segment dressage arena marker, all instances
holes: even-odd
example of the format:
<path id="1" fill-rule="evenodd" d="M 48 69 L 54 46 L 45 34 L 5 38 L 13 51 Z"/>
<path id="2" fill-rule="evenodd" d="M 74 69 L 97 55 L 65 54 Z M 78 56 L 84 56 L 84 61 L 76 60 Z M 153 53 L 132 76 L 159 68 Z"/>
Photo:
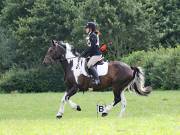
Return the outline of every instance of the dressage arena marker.
<path id="1" fill-rule="evenodd" d="M 101 101 L 97 102 L 96 109 L 97 113 L 97 117 L 98 119 L 98 115 L 103 113 L 106 107 L 106 103 L 105 105 L 104 101 Z"/>

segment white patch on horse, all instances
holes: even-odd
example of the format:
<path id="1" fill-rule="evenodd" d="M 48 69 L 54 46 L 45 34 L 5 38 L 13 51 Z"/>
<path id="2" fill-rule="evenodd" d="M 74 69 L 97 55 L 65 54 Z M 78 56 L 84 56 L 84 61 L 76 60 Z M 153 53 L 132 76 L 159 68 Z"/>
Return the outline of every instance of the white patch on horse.
<path id="1" fill-rule="evenodd" d="M 126 99 L 124 93 L 124 91 L 122 91 L 121 96 L 121 111 L 119 115 L 121 117 L 122 117 L 125 111 L 127 103 L 126 104 Z"/>
<path id="2" fill-rule="evenodd" d="M 66 44 L 66 55 L 65 55 L 68 62 L 69 64 L 72 60 L 72 66 L 71 71 L 72 69 L 77 85 L 78 83 L 78 78 L 80 75 L 81 74 L 79 66 L 78 68 L 76 68 L 78 64 L 78 57 L 75 56 L 72 52 L 72 46 L 70 44 L 66 43 L 65 46 Z"/>
<path id="3" fill-rule="evenodd" d="M 76 110 L 78 105 L 70 100 L 66 101 L 68 102 L 71 107 L 71 108 Z"/>
<path id="4" fill-rule="evenodd" d="M 104 113 L 108 113 L 113 107 L 114 102 L 112 102 L 112 103 L 106 106 L 103 112 Z"/>
<path id="5" fill-rule="evenodd" d="M 67 60 L 68 58 L 68 63 L 71 59 L 72 58 L 76 56 L 72 53 L 72 50 L 71 52 L 72 46 L 70 44 L 66 43 L 65 42 L 66 48 L 66 55 L 65 56 Z"/>
<path id="6" fill-rule="evenodd" d="M 78 79 L 81 74 L 85 75 L 85 76 L 89 77 L 88 73 L 86 72 L 85 67 L 86 59 L 84 58 L 80 58 L 80 59 L 78 62 L 78 57 L 75 56 L 72 52 L 72 46 L 70 44 L 66 43 L 65 42 L 66 48 L 66 52 L 65 56 L 68 62 L 68 63 L 72 62 L 72 66 L 71 71 L 72 69 L 77 85 L 78 83 Z M 104 62 L 104 64 L 102 65 L 98 65 L 97 67 L 97 71 L 99 76 L 103 76 L 107 74 L 108 70 L 108 62 Z M 79 62 L 79 64 L 77 63 Z"/>
<path id="7" fill-rule="evenodd" d="M 66 102 L 65 98 L 67 94 L 67 93 L 66 91 L 63 97 L 62 96 L 60 107 L 58 112 L 56 116 L 62 116 L 64 112 L 64 107 Z"/>

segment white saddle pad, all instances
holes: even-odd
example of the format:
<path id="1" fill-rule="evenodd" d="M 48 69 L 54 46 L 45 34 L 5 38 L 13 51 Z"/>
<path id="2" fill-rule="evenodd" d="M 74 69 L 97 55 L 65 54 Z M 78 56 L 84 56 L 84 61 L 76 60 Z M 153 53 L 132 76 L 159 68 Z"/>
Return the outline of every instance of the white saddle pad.
<path id="1" fill-rule="evenodd" d="M 103 76 L 107 74 L 108 70 L 108 62 L 103 62 L 103 64 L 101 65 L 97 65 L 97 70 L 98 76 Z M 85 69 L 85 59 L 81 59 L 80 64 L 79 63 L 81 74 L 82 74 L 86 76 L 89 76 Z"/>
<path id="2" fill-rule="evenodd" d="M 103 64 L 101 65 L 97 65 L 97 72 L 99 76 L 103 76 L 107 74 L 108 70 L 108 62 L 103 62 Z"/>
<path id="3" fill-rule="evenodd" d="M 85 76 L 89 77 L 89 75 L 86 71 L 85 69 L 86 65 L 84 64 L 86 64 L 86 60 L 85 58 L 81 58 L 79 62 L 78 63 L 78 58 L 76 58 L 72 60 L 68 60 L 68 63 L 72 62 L 72 68 L 71 68 L 73 72 L 76 82 L 78 83 L 78 77 L 82 74 Z M 99 76 L 103 76 L 107 74 L 108 72 L 108 62 L 105 62 L 101 65 L 97 65 L 97 72 Z"/>

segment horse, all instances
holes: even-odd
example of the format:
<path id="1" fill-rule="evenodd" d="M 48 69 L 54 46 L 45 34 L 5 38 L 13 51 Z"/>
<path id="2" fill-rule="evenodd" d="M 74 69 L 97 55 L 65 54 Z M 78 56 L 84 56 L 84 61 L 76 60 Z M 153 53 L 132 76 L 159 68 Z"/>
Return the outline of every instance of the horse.
<path id="1" fill-rule="evenodd" d="M 100 83 L 101 84 L 97 85 L 93 83 L 93 79 L 90 75 L 86 74 L 86 75 L 82 73 L 83 68 L 79 68 L 79 65 L 86 65 L 86 58 L 80 56 L 73 46 L 66 42 L 60 41 L 52 40 L 51 46 L 49 48 L 44 58 L 43 63 L 45 65 L 61 63 L 62 67 L 64 71 L 64 81 L 67 87 L 63 97 L 62 97 L 59 109 L 56 118 L 60 119 L 63 116 L 65 103 L 67 103 L 72 107 L 70 108 L 74 109 L 78 111 L 81 111 L 81 107 L 77 104 L 73 102 L 70 98 L 77 93 L 78 90 L 83 90 L 81 91 L 88 90 L 90 87 L 94 90 L 100 90 L 111 87 L 113 88 L 114 99 L 112 103 L 106 106 L 103 112 L 102 113 L 102 117 L 107 116 L 110 110 L 115 106 L 121 101 L 122 105 L 121 106 L 120 116 L 123 116 L 124 113 L 126 108 L 126 99 L 124 93 L 124 92 L 127 88 L 132 91 L 133 91 L 139 95 L 144 96 L 148 96 L 151 91 L 152 90 L 150 86 L 145 87 L 144 84 L 145 80 L 144 75 L 144 73 L 141 67 L 132 67 L 122 62 L 118 61 L 114 61 L 106 62 L 106 73 L 101 76 L 100 77 Z M 99 70 L 105 69 L 104 67 Z"/>

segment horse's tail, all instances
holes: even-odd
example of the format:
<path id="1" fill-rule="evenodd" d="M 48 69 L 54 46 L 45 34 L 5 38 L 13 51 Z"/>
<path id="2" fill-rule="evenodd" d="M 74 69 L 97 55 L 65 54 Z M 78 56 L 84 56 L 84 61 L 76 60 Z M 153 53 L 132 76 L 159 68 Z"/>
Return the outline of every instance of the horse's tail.
<path id="1" fill-rule="evenodd" d="M 144 96 L 146 96 L 151 92 L 152 88 L 150 87 L 144 87 L 145 79 L 143 69 L 140 67 L 131 67 L 132 70 L 134 70 L 133 77 L 133 79 L 129 86 L 129 89 L 136 92 L 138 94 Z"/>

